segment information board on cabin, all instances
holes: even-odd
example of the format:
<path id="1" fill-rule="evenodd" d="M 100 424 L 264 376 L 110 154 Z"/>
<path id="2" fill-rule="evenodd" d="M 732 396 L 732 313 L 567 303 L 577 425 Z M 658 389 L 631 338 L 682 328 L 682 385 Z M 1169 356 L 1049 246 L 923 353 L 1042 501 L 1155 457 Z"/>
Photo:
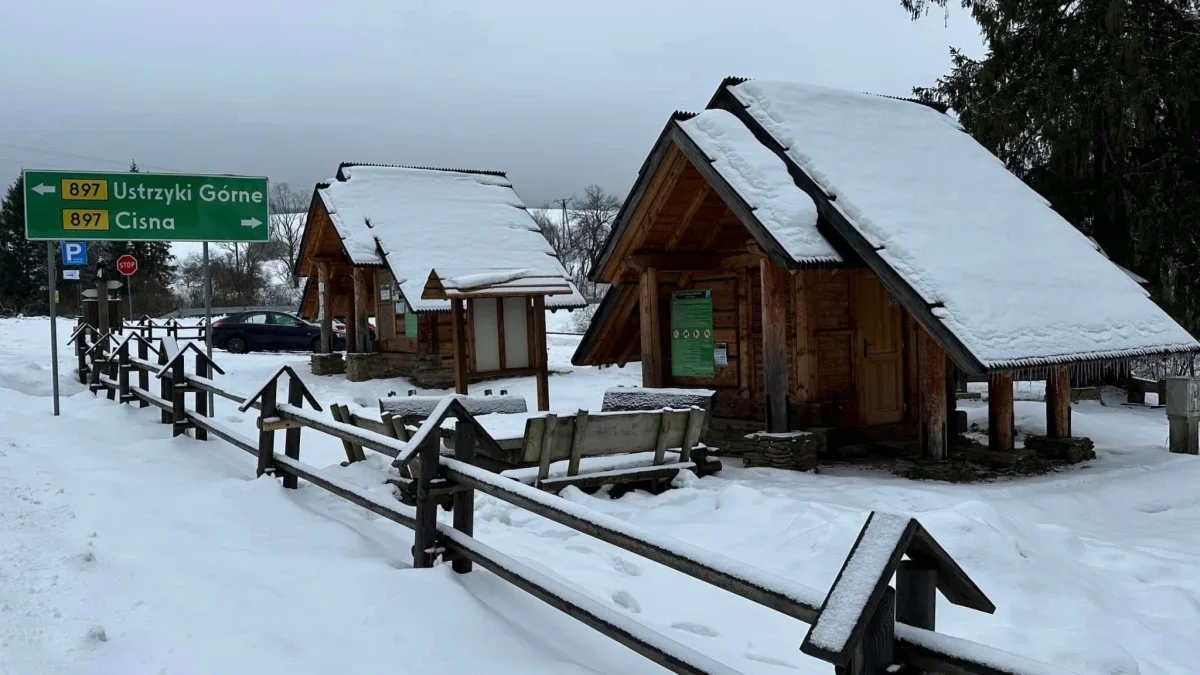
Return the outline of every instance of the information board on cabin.
<path id="1" fill-rule="evenodd" d="M 405 312 L 405 337 L 408 338 L 414 339 L 418 338 L 418 315 L 411 312 Z"/>
<path id="2" fill-rule="evenodd" d="M 671 376 L 710 378 L 714 376 L 714 354 L 712 293 L 711 289 L 672 293 L 670 306 Z"/>

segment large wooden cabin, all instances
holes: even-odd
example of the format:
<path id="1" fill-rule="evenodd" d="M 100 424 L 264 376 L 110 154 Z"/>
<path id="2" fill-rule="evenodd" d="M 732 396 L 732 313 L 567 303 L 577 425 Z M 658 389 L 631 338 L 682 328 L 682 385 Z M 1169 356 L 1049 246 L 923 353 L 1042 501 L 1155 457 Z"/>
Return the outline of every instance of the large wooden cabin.
<path id="1" fill-rule="evenodd" d="M 470 381 L 506 376 L 537 375 L 539 409 L 548 409 L 545 309 L 582 307 L 585 303 L 503 172 L 431 169 L 342 163 L 334 180 L 317 185 L 308 214 L 296 272 L 308 279 L 301 305 L 301 315 L 322 321 L 324 351 L 331 350 L 334 317 L 344 318 L 347 349 L 346 368 L 349 379 L 402 376 L 425 388 L 453 387 L 464 394 Z"/>
<path id="2" fill-rule="evenodd" d="M 673 114 L 648 157 L 591 276 L 611 286 L 573 359 L 577 365 L 640 363 L 647 387 L 700 387 L 716 389 L 715 416 L 759 421 L 772 432 L 821 426 L 869 435 L 919 437 L 927 457 L 944 458 L 952 431 L 956 373 L 989 377 L 993 448 L 1013 448 L 1012 387 L 1014 374 L 1035 371 L 1048 379 L 1048 436 L 1070 437 L 1069 368 L 1200 347 L 1125 274 L 941 112 L 911 101 L 788 84 L 730 79 L 722 84 L 703 114 Z"/>

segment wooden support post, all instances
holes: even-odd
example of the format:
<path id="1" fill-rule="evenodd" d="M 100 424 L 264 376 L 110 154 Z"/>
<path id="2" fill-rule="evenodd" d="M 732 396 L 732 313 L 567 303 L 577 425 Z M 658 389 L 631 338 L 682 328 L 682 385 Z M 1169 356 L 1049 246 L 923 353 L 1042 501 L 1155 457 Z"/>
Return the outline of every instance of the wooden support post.
<path id="1" fill-rule="evenodd" d="M 264 389 L 259 400 L 260 406 L 259 426 L 258 459 L 256 476 L 274 473 L 274 430 L 266 428 L 265 419 L 277 417 L 277 381 L 272 381 Z"/>
<path id="2" fill-rule="evenodd" d="M 109 354 L 105 370 L 107 375 L 111 380 L 116 381 L 119 379 L 119 356 L 115 350 Z M 112 401 L 117 400 L 117 390 L 108 386 L 106 395 L 108 400 Z"/>
<path id="3" fill-rule="evenodd" d="M 662 328 L 659 295 L 658 270 L 652 266 L 641 271 L 639 282 L 640 328 L 642 374 L 643 387 L 655 388 L 664 386 L 664 356 L 662 350 Z"/>
<path id="4" fill-rule="evenodd" d="M 107 278 L 100 276 L 98 272 L 96 280 L 97 323 L 96 327 L 100 335 L 110 332 L 110 322 L 107 283 Z"/>
<path id="5" fill-rule="evenodd" d="M 752 268 L 746 267 L 740 271 L 737 282 L 738 332 L 738 394 L 741 399 L 749 399 L 753 385 L 754 343 L 752 332 L 752 318 L 751 314 L 754 310 L 751 301 L 751 292 Z"/>
<path id="6" fill-rule="evenodd" d="M 346 355 L 354 352 L 357 341 L 357 323 L 354 319 L 353 314 L 353 299 L 352 295 L 339 295 L 337 302 L 338 306 L 343 308 L 342 315 L 344 319 L 343 323 L 345 331 L 345 349 Z"/>
<path id="7" fill-rule="evenodd" d="M 158 378 L 159 384 L 159 397 L 165 400 L 172 400 L 171 395 L 171 378 L 165 377 Z M 163 424 L 172 424 L 172 411 L 162 410 L 160 413 L 160 422 Z M 165 347 L 160 344 L 158 362 L 160 366 L 166 365 L 168 360 Z"/>
<path id="8" fill-rule="evenodd" d="M 789 430 L 788 408 L 788 366 L 787 311 L 790 294 L 790 277 L 787 271 L 779 267 L 768 258 L 764 257 L 760 259 L 763 354 L 764 407 L 766 415 L 767 432 L 785 432 Z"/>
<path id="9" fill-rule="evenodd" d="M 554 448 L 554 434 L 558 423 L 558 419 L 556 415 L 551 413 L 545 417 L 545 424 L 540 446 L 539 459 L 539 468 L 537 476 L 538 481 L 546 480 L 549 476 L 549 468 L 552 461 L 552 456 Z"/>
<path id="10" fill-rule="evenodd" d="M 927 630 L 935 630 L 937 586 L 937 570 L 935 565 L 915 560 L 904 560 L 899 563 L 896 574 L 896 602 L 895 621 Z"/>
<path id="11" fill-rule="evenodd" d="M 534 296 L 532 304 L 536 358 L 536 369 L 537 405 L 539 411 L 549 411 L 550 403 L 548 380 L 548 356 L 545 313 L 545 296 Z"/>
<path id="12" fill-rule="evenodd" d="M 186 376 L 186 365 L 185 358 L 181 356 L 175 360 L 172 366 L 170 386 L 172 406 L 172 437 L 184 434 L 185 430 L 190 427 L 186 413 L 185 393 L 187 385 Z"/>
<path id="13" fill-rule="evenodd" d="M 418 466 L 415 473 L 416 491 L 416 521 L 414 531 L 413 568 L 432 568 L 437 557 L 435 549 L 437 538 L 437 510 L 438 506 L 431 493 L 431 485 L 439 470 L 439 458 L 440 438 L 439 434 L 430 434 L 421 444 L 418 450 Z"/>
<path id="14" fill-rule="evenodd" d="M 396 320 L 395 301 L 398 291 L 392 273 L 384 268 L 376 271 L 375 310 L 377 338 L 380 342 L 394 340 L 396 336 Z M 388 291 L 387 298 L 383 298 L 385 287 Z"/>
<path id="15" fill-rule="evenodd" d="M 356 339 L 354 351 L 358 353 L 368 353 L 372 351 L 372 344 L 370 333 L 369 312 L 373 306 L 371 289 L 373 285 L 374 269 L 354 267 L 353 272 L 353 316 L 347 321 L 348 325 L 352 318 L 356 326 Z"/>
<path id="16" fill-rule="evenodd" d="M 1046 401 L 1047 437 L 1052 438 L 1068 438 L 1072 436 L 1071 425 L 1071 393 L 1069 369 L 1064 366 L 1053 366 L 1047 372 L 1045 403 Z"/>
<path id="17" fill-rule="evenodd" d="M 957 385 L 958 381 L 957 366 L 947 357 L 946 362 L 946 377 L 945 381 L 946 393 L 947 436 L 951 445 L 965 429 L 958 429 L 957 410 Z"/>
<path id="18" fill-rule="evenodd" d="M 808 403 L 815 400 L 816 382 L 816 367 L 815 360 L 816 354 L 815 337 L 809 317 L 810 294 L 807 282 L 807 271 L 801 270 L 792 273 L 794 329 L 796 334 L 795 367 L 795 381 L 792 385 L 795 403 Z"/>
<path id="19" fill-rule="evenodd" d="M 468 394 L 468 364 L 466 322 L 464 300 L 454 298 L 451 302 L 451 313 L 454 359 L 453 363 L 455 391 L 459 394 Z"/>
<path id="20" fill-rule="evenodd" d="M 835 667 L 835 675 L 885 675 L 894 664 L 895 623 L 896 619 L 896 590 L 888 587 L 861 640 L 854 650 L 849 663 L 844 667 Z"/>
<path id="21" fill-rule="evenodd" d="M 347 458 L 346 465 L 365 460 L 364 452 L 362 447 L 347 440 L 343 439 L 342 442 Z M 352 424 L 349 410 L 347 406 L 334 403 L 330 405 L 330 411 L 333 418 L 336 422 L 347 424 Z"/>
<path id="22" fill-rule="evenodd" d="M 203 416 L 207 417 L 211 414 L 208 408 L 208 393 L 197 389 L 194 394 L 194 406 L 197 414 Z M 213 375 L 208 362 L 204 355 L 197 353 L 194 358 L 196 374 L 198 377 L 209 378 Z M 208 431 L 198 426 L 194 428 L 194 436 L 196 440 L 208 440 Z"/>
<path id="23" fill-rule="evenodd" d="M 319 262 L 318 267 L 318 305 L 321 333 L 321 353 L 331 353 L 333 344 L 333 310 L 329 291 L 330 281 L 330 271 L 328 262 Z"/>
<path id="24" fill-rule="evenodd" d="M 1010 451 L 1014 449 L 1014 439 L 1013 418 L 1014 408 L 1013 375 L 1011 371 L 990 373 L 988 383 L 989 448 L 993 450 Z"/>
<path id="25" fill-rule="evenodd" d="M 921 397 L 920 435 L 922 458 L 937 461 L 946 460 L 948 451 L 946 392 L 946 354 L 933 336 L 922 327 L 917 330 L 918 336 L 918 357 L 921 379 L 919 390 Z"/>
<path id="26" fill-rule="evenodd" d="M 145 391 L 149 392 L 149 372 L 143 368 L 138 368 L 138 386 Z M 149 357 L 149 346 L 144 340 L 138 340 L 138 358 L 143 361 L 147 361 Z M 138 407 L 143 408 L 147 407 L 151 404 L 138 397 Z"/>
<path id="27" fill-rule="evenodd" d="M 589 411 L 583 409 L 579 409 L 576 416 L 570 453 L 568 468 L 568 476 L 574 476 L 578 475 L 581 459 L 582 458 L 586 435 L 586 431 L 589 421 Z"/>
<path id="28" fill-rule="evenodd" d="M 301 426 L 294 426 L 286 429 L 284 447 L 286 456 L 291 459 L 300 460 Z M 302 382 L 292 376 L 288 384 L 288 405 L 299 408 L 303 405 L 304 397 L 304 390 Z M 298 479 L 295 475 L 289 474 L 283 477 L 283 487 L 289 489 L 296 489 L 298 485 Z"/>
<path id="29" fill-rule="evenodd" d="M 453 495 L 453 525 L 454 529 L 468 536 L 473 536 L 474 493 L 474 489 L 465 489 Z M 461 421 L 455 426 L 455 444 L 454 453 L 455 459 L 465 464 L 475 465 L 475 426 Z M 472 563 L 469 559 L 458 557 L 452 561 L 452 570 L 457 573 L 469 573 L 472 569 Z"/>

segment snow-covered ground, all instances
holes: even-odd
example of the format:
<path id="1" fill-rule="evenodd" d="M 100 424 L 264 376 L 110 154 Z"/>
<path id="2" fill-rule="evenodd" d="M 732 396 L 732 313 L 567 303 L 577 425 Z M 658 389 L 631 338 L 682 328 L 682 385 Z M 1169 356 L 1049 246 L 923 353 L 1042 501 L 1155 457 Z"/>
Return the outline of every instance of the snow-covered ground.
<path id="1" fill-rule="evenodd" d="M 45 319 L 0 320 L 0 671 L 3 675 L 100 673 L 111 675 L 264 673 L 649 673 L 664 672 L 481 570 L 459 577 L 447 569 L 410 570 L 410 532 L 311 486 L 286 492 L 271 480 L 254 480 L 252 458 L 226 443 L 172 439 L 156 413 L 95 398 L 74 381 L 70 348 L 61 347 L 62 417 L 50 416 L 48 330 Z M 908 481 L 880 471 L 835 469 L 817 475 L 740 467 L 732 460 L 718 476 L 680 479 L 678 488 L 657 496 L 636 492 L 615 500 L 568 490 L 563 498 L 821 589 L 828 588 L 870 509 L 915 514 L 999 607 L 993 617 L 938 603 L 938 629 L 1087 674 L 1148 675 L 1198 672 L 1200 645 L 1200 459 L 1166 453 L 1164 412 L 1087 403 L 1075 406 L 1074 429 L 1096 440 L 1099 459 L 1077 469 L 1041 477 L 974 485 Z M 475 534 L 482 541 L 747 674 L 832 673 L 832 667 L 797 651 L 808 627 L 492 498 L 478 495 Z M 294 365 L 322 402 L 352 403 L 374 410 L 377 396 L 412 388 L 402 380 L 361 383 L 308 375 L 306 354 L 218 354 L 228 388 L 246 393 L 282 364 Z M 552 405 L 562 412 L 598 407 L 605 387 L 639 382 L 638 367 L 595 369 L 568 365 L 578 337 L 550 336 Z M 386 496 L 384 457 L 343 469 L 340 441 L 305 430 L 301 458 Z M 1042 403 L 1017 401 L 1017 426 L 1032 433 L 1045 428 Z M 249 436 L 253 420 L 219 400 L 216 417 Z M 532 380 L 516 379 L 471 387 L 502 389 L 534 399 Z M 986 423 L 985 403 L 963 402 L 973 422 Z M 71 330 L 64 320 L 58 332 L 63 343 Z"/>

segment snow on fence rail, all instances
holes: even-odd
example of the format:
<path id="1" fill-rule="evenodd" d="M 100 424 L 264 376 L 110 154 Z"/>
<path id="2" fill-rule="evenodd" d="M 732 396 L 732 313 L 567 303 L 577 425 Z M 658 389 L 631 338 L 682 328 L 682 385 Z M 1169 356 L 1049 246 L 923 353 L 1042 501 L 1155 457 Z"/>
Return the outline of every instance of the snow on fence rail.
<path id="1" fill-rule="evenodd" d="M 284 488 L 296 488 L 301 479 L 414 531 L 414 567 L 433 567 L 439 557 L 459 573 L 470 572 L 474 563 L 674 673 L 734 675 L 737 671 L 661 634 L 599 602 L 483 544 L 473 537 L 474 493 L 480 491 L 813 626 L 800 649 L 835 666 L 836 672 L 857 675 L 928 671 L 954 675 L 1071 675 L 1068 671 L 987 646 L 934 632 L 936 596 L 939 591 L 949 602 L 991 613 L 995 607 L 915 518 L 873 513 L 865 524 L 833 586 L 827 594 L 717 554 L 594 511 L 475 466 L 477 445 L 495 443 L 454 395 L 445 398 L 409 441 L 402 441 L 327 419 L 301 379 L 285 365 L 248 397 L 224 390 L 211 377 L 222 370 L 199 350 L 179 349 L 171 335 L 156 348 L 138 332 L 118 340 L 81 327 L 72 338 L 90 370 L 92 392 L 104 389 L 110 399 L 156 407 L 177 436 L 191 428 L 199 441 L 211 434 L 257 457 L 257 475 L 281 476 Z M 392 465 L 411 476 L 393 479 L 401 501 L 387 500 L 300 461 L 300 432 L 305 427 L 396 457 Z M 234 401 L 242 411 L 258 408 L 258 439 L 246 437 L 210 418 L 207 408 L 208 393 Z M 440 428 L 445 418 L 456 417 L 453 457 L 442 456 Z M 444 505 L 452 505 L 453 523 L 437 523 L 437 510 Z M 275 431 L 285 430 L 284 453 L 275 452 Z M 194 351 L 195 374 L 186 372 L 186 352 Z M 150 390 L 151 375 L 161 383 L 158 395 Z M 194 395 L 194 411 L 186 408 L 186 395 Z M 283 382 L 286 402 L 278 399 Z"/>

